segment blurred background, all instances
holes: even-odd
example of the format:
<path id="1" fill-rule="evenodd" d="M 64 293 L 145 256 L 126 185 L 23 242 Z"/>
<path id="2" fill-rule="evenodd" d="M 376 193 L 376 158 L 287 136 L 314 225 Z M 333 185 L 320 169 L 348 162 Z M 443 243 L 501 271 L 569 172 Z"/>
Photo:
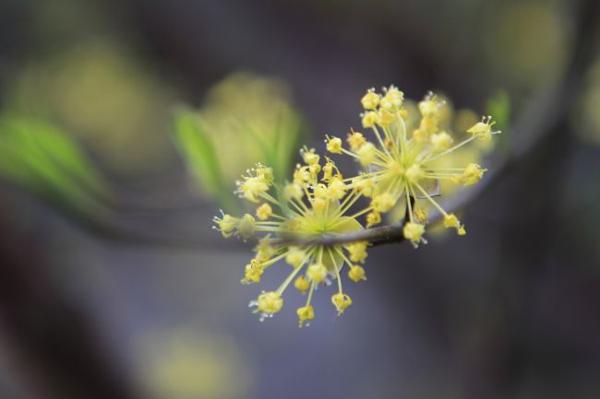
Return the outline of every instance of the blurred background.
<path id="1" fill-rule="evenodd" d="M 599 8 L 596 0 L 315 1 L 51 0 L 1 0 L 0 9 L 0 398 L 483 398 L 596 398 L 600 396 L 600 206 L 600 101 Z M 495 154 L 528 147 L 493 184 L 462 212 L 470 233 L 465 239 L 433 234 L 428 245 L 416 251 L 409 245 L 389 245 L 371 250 L 367 264 L 368 282 L 350 287 L 354 305 L 338 319 L 326 295 L 316 295 L 317 317 L 309 328 L 298 329 L 294 307 L 301 297 L 291 294 L 281 315 L 261 324 L 246 305 L 262 288 L 275 286 L 285 270 L 267 273 L 260 287 L 238 284 L 250 254 L 248 246 L 223 239 L 211 229 L 211 218 L 221 208 L 234 211 L 240 207 L 231 194 L 236 176 L 258 160 L 277 166 L 281 179 L 298 158 L 297 150 L 304 142 L 322 151 L 324 133 L 344 136 L 350 126 L 359 127 L 360 98 L 367 88 L 395 84 L 418 101 L 429 89 L 447 94 L 456 110 L 491 112 L 503 123 L 504 137 Z M 493 170 L 496 156 L 481 161 Z"/>

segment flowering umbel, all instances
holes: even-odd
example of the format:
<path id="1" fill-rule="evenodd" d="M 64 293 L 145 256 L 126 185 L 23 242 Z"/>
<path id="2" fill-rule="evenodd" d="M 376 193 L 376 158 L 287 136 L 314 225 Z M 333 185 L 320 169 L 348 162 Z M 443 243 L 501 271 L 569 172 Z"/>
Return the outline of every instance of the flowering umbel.
<path id="1" fill-rule="evenodd" d="M 345 182 L 371 200 L 366 218 L 367 226 L 378 224 L 382 219 L 381 215 L 388 212 L 400 204 L 407 212 L 403 229 L 404 237 L 416 246 L 423 241 L 427 216 L 425 202 L 442 214 L 444 227 L 456 229 L 458 235 L 466 235 L 466 230 L 455 214 L 447 212 L 435 198 L 441 181 L 448 180 L 456 184 L 467 186 L 476 184 L 487 170 L 476 163 L 448 166 L 439 162 L 464 146 L 476 140 L 489 141 L 493 135 L 501 132 L 493 130 L 494 121 L 488 116 L 483 118 L 466 131 L 470 136 L 456 144 L 449 133 L 441 129 L 440 122 L 443 117 L 445 101 L 431 92 L 418 104 L 419 120 L 411 130 L 407 121 L 409 114 L 404 106 L 404 94 L 393 85 L 380 94 L 370 88 L 361 100 L 365 112 L 361 115 L 363 128 L 371 130 L 373 142 L 361 133 L 353 130 L 347 136 L 348 149 L 340 145 L 341 138 L 327 137 L 327 148 L 333 153 L 341 153 L 354 157 L 364 170 L 357 176 L 348 178 Z"/>
<path id="2" fill-rule="evenodd" d="M 384 214 L 399 208 L 405 211 L 402 233 L 415 247 L 424 242 L 425 227 L 428 221 L 428 209 L 434 208 L 442 215 L 444 227 L 455 229 L 458 235 L 466 235 L 465 227 L 454 213 L 447 212 L 438 201 L 440 185 L 448 183 L 466 186 L 476 184 L 487 171 L 476 162 L 462 162 L 463 156 L 457 156 L 471 141 L 487 142 L 500 131 L 493 130 L 494 123 L 488 115 L 466 130 L 467 138 L 455 141 L 455 136 L 445 129 L 444 119 L 447 115 L 446 102 L 440 97 L 430 92 L 411 114 L 401 91 L 391 86 L 378 93 L 371 88 L 360 100 L 365 112 L 361 115 L 363 128 L 371 130 L 372 134 L 367 135 L 351 129 L 344 142 L 340 137 L 326 137 L 326 148 L 329 153 L 347 155 L 355 159 L 362 167 L 358 174 L 346 178 L 330 158 L 322 157 L 312 149 L 304 147 L 300 152 L 303 162 L 297 165 L 290 183 L 275 183 L 273 169 L 260 164 L 246 172 L 238 183 L 236 193 L 253 207 L 253 211 L 237 217 L 226 214 L 214 218 L 215 227 L 225 237 L 237 236 L 244 240 L 256 239 L 255 255 L 244 268 L 243 284 L 259 284 L 265 271 L 278 263 L 287 263 L 291 269 L 283 282 L 273 290 L 263 291 L 250 304 L 262 321 L 281 311 L 284 306 L 283 295 L 291 284 L 307 298 L 305 304 L 296 310 L 300 326 L 307 325 L 316 316 L 311 300 L 318 287 L 336 281 L 337 288 L 330 299 L 339 316 L 352 304 L 352 298 L 343 290 L 342 271 L 353 282 L 367 280 L 364 265 L 369 243 L 364 241 L 325 245 L 322 238 L 328 235 L 340 235 L 359 232 L 364 228 L 359 219 L 368 227 L 381 223 Z"/>
<path id="3" fill-rule="evenodd" d="M 237 194 L 256 206 L 255 213 L 236 217 L 225 214 L 214 219 L 215 226 L 225 238 L 234 235 L 246 240 L 258 234 L 263 235 L 255 249 L 256 256 L 245 266 L 242 284 L 259 283 L 265 271 L 280 261 L 285 261 L 291 268 L 287 277 L 275 290 L 262 292 L 250 305 L 262 320 L 279 312 L 284 304 L 283 294 L 291 284 L 306 297 L 305 305 L 296 310 L 300 326 L 307 324 L 316 316 L 311 303 L 314 292 L 320 285 L 329 285 L 332 279 L 336 281 L 337 288 L 330 300 L 340 316 L 353 302 L 343 289 L 341 273 L 345 267 L 350 280 L 358 282 L 366 279 L 364 268 L 360 265 L 367 257 L 367 244 L 362 242 L 333 246 L 325 246 L 316 244 L 296 245 L 285 244 L 285 239 L 291 237 L 318 238 L 325 234 L 339 234 L 357 231 L 363 229 L 357 218 L 362 212 L 351 214 L 352 207 L 360 197 L 359 192 L 348 184 L 332 160 L 326 158 L 323 163 L 320 156 L 312 149 L 302 148 L 301 153 L 304 163 L 296 166 L 292 181 L 283 185 L 274 184 L 270 167 L 260 165 L 248 171 L 238 183 Z"/>

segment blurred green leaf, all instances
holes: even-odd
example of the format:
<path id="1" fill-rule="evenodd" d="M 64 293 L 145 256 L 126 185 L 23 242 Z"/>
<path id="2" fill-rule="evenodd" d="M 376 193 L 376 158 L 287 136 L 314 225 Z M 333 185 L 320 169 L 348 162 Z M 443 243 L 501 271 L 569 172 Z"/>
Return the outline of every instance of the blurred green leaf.
<path id="1" fill-rule="evenodd" d="M 81 211 L 100 211 L 102 202 L 109 200 L 107 185 L 76 143 L 66 134 L 58 128 L 44 121 L 6 115 L 0 117 L 0 176 L 5 178 L 35 194 L 69 207 L 74 207 Z"/>
<path id="2" fill-rule="evenodd" d="M 246 73 L 235 73 L 220 82 L 208 91 L 205 103 L 199 110 L 177 110 L 174 120 L 175 142 L 197 184 L 208 194 L 217 199 L 224 208 L 229 209 L 238 202 L 230 195 L 235 182 L 245 170 L 252 167 L 259 162 L 271 167 L 276 181 L 281 182 L 289 178 L 293 159 L 296 154 L 299 137 L 304 129 L 302 116 L 292 107 L 287 85 L 277 79 L 265 78 Z"/>
<path id="3" fill-rule="evenodd" d="M 510 128 L 511 108 L 510 99 L 505 90 L 498 90 L 493 96 L 488 99 L 486 106 L 486 110 L 487 114 L 492 116 L 497 125 L 493 127 L 502 131 L 499 140 L 499 145 L 504 151 L 508 150 L 510 142 Z"/>
<path id="4" fill-rule="evenodd" d="M 182 108 L 178 108 L 174 114 L 174 137 L 176 145 L 183 156 L 189 171 L 197 176 L 203 184 L 203 188 L 210 194 L 225 202 L 229 201 L 229 188 L 224 183 L 218 160 L 218 155 L 210 139 L 206 134 L 200 123 L 198 116 L 192 111 Z"/>

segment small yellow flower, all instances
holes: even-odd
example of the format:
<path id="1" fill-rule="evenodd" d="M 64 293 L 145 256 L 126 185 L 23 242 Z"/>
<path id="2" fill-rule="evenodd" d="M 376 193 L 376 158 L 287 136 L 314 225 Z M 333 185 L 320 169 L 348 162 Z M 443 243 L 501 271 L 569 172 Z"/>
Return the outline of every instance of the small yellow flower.
<path id="1" fill-rule="evenodd" d="M 369 89 L 366 94 L 362 97 L 361 102 L 362 105 L 364 109 L 369 110 L 375 109 L 379 104 L 380 99 L 379 95 L 375 93 L 374 89 Z"/>
<path id="2" fill-rule="evenodd" d="M 245 214 L 240 220 L 237 228 L 239 234 L 243 239 L 247 239 L 251 238 L 254 234 L 256 230 L 256 221 L 253 216 L 249 214 Z"/>
<path id="3" fill-rule="evenodd" d="M 307 292 L 310 287 L 310 284 L 308 280 L 302 275 L 298 277 L 297 277 L 294 283 L 295 288 L 303 294 Z"/>
<path id="4" fill-rule="evenodd" d="M 324 281 L 327 275 L 327 270 L 325 266 L 320 263 L 316 263 L 309 266 L 308 266 L 306 274 L 309 279 L 310 280 L 316 283 L 320 283 Z"/>
<path id="5" fill-rule="evenodd" d="M 462 175 L 459 176 L 454 180 L 466 186 L 475 184 L 480 181 L 483 175 L 488 169 L 484 169 L 479 165 L 474 163 L 470 163 L 463 171 Z"/>
<path id="6" fill-rule="evenodd" d="M 361 281 L 362 280 L 366 280 L 366 275 L 365 271 L 363 267 L 359 265 L 354 265 L 352 266 L 351 266 L 348 272 L 348 276 L 352 281 L 357 282 Z"/>
<path id="7" fill-rule="evenodd" d="M 358 190 L 359 193 L 365 197 L 370 197 L 372 196 L 375 185 L 374 181 L 370 179 L 355 179 L 353 182 L 354 187 Z"/>
<path id="8" fill-rule="evenodd" d="M 327 140 L 326 145 L 327 151 L 328 151 L 335 154 L 341 154 L 342 152 L 342 141 L 340 138 L 336 137 L 332 137 Z"/>
<path id="9" fill-rule="evenodd" d="M 315 153 L 315 149 L 313 148 L 309 149 L 305 147 L 300 151 L 302 157 L 304 161 L 307 165 L 311 165 L 318 164 L 320 157 L 319 155 Z"/>
<path id="10" fill-rule="evenodd" d="M 327 188 L 327 198 L 331 200 L 339 200 L 343 198 L 346 192 L 347 187 L 346 186 L 341 180 L 337 179 L 336 179 L 331 182 Z"/>
<path id="11" fill-rule="evenodd" d="M 377 123 L 381 125 L 382 126 L 388 126 L 394 122 L 396 118 L 396 115 L 392 112 L 386 109 L 379 109 L 378 114 Z"/>
<path id="12" fill-rule="evenodd" d="M 381 219 L 381 214 L 378 212 L 373 211 L 368 213 L 366 219 L 368 228 L 369 227 L 379 224 L 380 222 L 381 224 L 382 217 Z"/>
<path id="13" fill-rule="evenodd" d="M 346 249 L 349 254 L 351 262 L 364 262 L 367 256 L 367 250 L 368 242 L 356 242 L 346 245 Z"/>
<path id="14" fill-rule="evenodd" d="M 297 313 L 299 321 L 299 327 L 301 327 L 306 324 L 307 326 L 310 321 L 314 319 L 315 316 L 314 311 L 312 305 L 307 305 L 297 309 Z"/>
<path id="15" fill-rule="evenodd" d="M 385 90 L 385 94 L 380 102 L 381 108 L 387 109 L 398 108 L 401 106 L 404 100 L 404 93 L 394 86 L 391 86 Z"/>
<path id="16" fill-rule="evenodd" d="M 264 292 L 260 294 L 256 301 L 256 311 L 267 317 L 269 317 L 277 313 L 282 309 L 283 305 L 283 299 L 280 293 L 273 291 L 268 292 Z"/>
<path id="17" fill-rule="evenodd" d="M 235 232 L 239 224 L 240 219 L 227 214 L 223 214 L 221 218 L 217 217 L 213 218 L 213 222 L 216 224 L 215 228 L 220 231 L 224 238 L 228 238 L 232 236 Z"/>
<path id="18" fill-rule="evenodd" d="M 379 117 L 377 113 L 373 111 L 369 111 L 365 113 L 364 113 L 362 117 L 362 126 L 365 128 L 370 128 L 374 126 L 378 123 L 379 119 Z"/>
<path id="19" fill-rule="evenodd" d="M 387 212 L 392 209 L 395 204 L 397 199 L 392 195 L 388 192 L 372 197 L 371 206 L 374 211 L 378 213 L 383 213 Z"/>
<path id="20" fill-rule="evenodd" d="M 439 152 L 449 149 L 453 143 L 453 138 L 446 132 L 444 131 L 439 133 L 431 135 L 431 142 L 433 146 L 434 151 Z"/>
<path id="21" fill-rule="evenodd" d="M 371 164 L 375 161 L 377 153 L 376 147 L 370 142 L 366 142 L 359 148 L 356 154 L 362 166 L 367 166 Z"/>
<path id="22" fill-rule="evenodd" d="M 286 263 L 287 263 L 295 268 L 300 267 L 305 259 L 306 255 L 304 251 L 296 247 L 291 247 L 288 252 L 285 258 Z"/>
<path id="23" fill-rule="evenodd" d="M 356 151 L 362 147 L 362 145 L 366 143 L 366 139 L 362 133 L 358 132 L 351 131 L 348 135 L 347 137 L 347 141 L 352 151 Z"/>
<path id="24" fill-rule="evenodd" d="M 427 222 L 428 218 L 428 214 L 426 210 L 422 208 L 415 208 L 414 211 L 414 217 L 416 221 L 422 224 L 424 224 Z"/>
<path id="25" fill-rule="evenodd" d="M 458 235 L 465 235 L 466 231 L 463 226 L 458 219 L 455 214 L 451 213 L 447 213 L 449 214 L 444 215 L 444 221 L 443 219 L 444 227 L 449 228 L 455 228 L 457 232 Z"/>
<path id="26" fill-rule="evenodd" d="M 499 131 L 492 131 L 492 127 L 496 123 L 492 121 L 491 116 L 487 116 L 482 118 L 482 120 L 476 123 L 470 128 L 466 131 L 476 137 L 479 137 L 486 140 L 489 140 L 493 134 L 499 133 Z"/>
<path id="27" fill-rule="evenodd" d="M 412 222 L 409 222 L 404 225 L 403 231 L 404 237 L 409 240 L 414 244 L 418 244 L 421 240 L 425 230 L 425 226 L 421 224 Z"/>
<path id="28" fill-rule="evenodd" d="M 264 203 L 259 207 L 258 207 L 256 211 L 256 215 L 259 220 L 265 220 L 269 218 L 272 214 L 272 208 L 268 203 Z"/>
<path id="29" fill-rule="evenodd" d="M 343 314 L 344 311 L 352 304 L 352 300 L 348 295 L 341 292 L 338 292 L 332 296 L 331 300 L 335 307 L 336 307 L 338 314 L 339 315 Z"/>
<path id="30" fill-rule="evenodd" d="M 264 270 L 261 264 L 255 260 L 253 260 L 245 266 L 244 277 L 241 281 L 242 284 L 246 284 L 259 283 L 264 272 Z"/>
<path id="31" fill-rule="evenodd" d="M 288 183 L 284 188 L 283 196 L 287 201 L 296 200 L 301 200 L 304 194 L 304 192 L 301 185 L 296 183 Z"/>

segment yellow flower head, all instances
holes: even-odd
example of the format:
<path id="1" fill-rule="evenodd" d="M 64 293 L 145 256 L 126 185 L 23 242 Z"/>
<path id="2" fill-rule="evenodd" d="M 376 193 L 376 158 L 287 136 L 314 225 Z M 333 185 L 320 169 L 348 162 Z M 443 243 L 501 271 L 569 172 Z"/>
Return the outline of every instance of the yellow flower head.
<path id="1" fill-rule="evenodd" d="M 263 291 L 258 297 L 256 301 L 251 302 L 251 305 L 256 307 L 255 312 L 261 314 L 261 321 L 267 317 L 271 317 L 282 309 L 284 301 L 279 292 L 272 291 L 268 292 Z"/>
<path id="2" fill-rule="evenodd" d="M 265 220 L 269 218 L 272 214 L 272 210 L 271 206 L 267 203 L 263 203 L 256 211 L 256 215 L 259 220 Z"/>
<path id="3" fill-rule="evenodd" d="M 345 310 L 352 304 L 352 299 L 346 294 L 340 292 L 335 294 L 334 294 L 331 299 L 331 300 L 335 307 L 338 313 L 338 315 L 342 315 Z"/>
<path id="4" fill-rule="evenodd" d="M 262 293 L 252 304 L 262 320 L 280 311 L 283 306 L 283 294 L 292 283 L 302 293 L 307 293 L 307 301 L 298 314 L 302 326 L 315 316 L 311 303 L 313 294 L 318 286 L 337 280 L 337 292 L 344 301 L 339 302 L 338 312 L 350 305 L 342 288 L 342 268 L 348 267 L 350 279 L 362 279 L 359 268 L 354 267 L 356 262 L 364 262 L 367 255 L 367 243 L 327 246 L 310 244 L 310 239 L 329 234 L 339 234 L 355 232 L 363 228 L 357 220 L 360 211 L 351 216 L 350 211 L 362 196 L 352 184 L 352 178 L 345 179 L 331 159 L 325 159 L 325 165 L 320 164 L 321 158 L 314 150 L 304 147 L 301 153 L 305 164 L 298 165 L 293 175 L 293 182 L 282 185 L 275 183 L 269 175 L 269 169 L 262 166 L 252 169 L 238 187 L 238 191 L 252 204 L 256 204 L 255 216 L 248 213 L 239 218 L 227 215 L 215 219 L 216 228 L 226 237 L 236 235 L 246 239 L 258 235 L 264 236 L 255 249 L 256 255 L 244 269 L 242 284 L 255 284 L 260 282 L 264 273 L 281 260 L 293 266 L 288 276 L 275 290 Z M 286 240 L 297 236 L 304 238 L 307 244 L 285 244 Z M 254 183 L 263 185 L 258 189 L 254 187 Z"/>
<path id="5" fill-rule="evenodd" d="M 297 313 L 299 321 L 299 325 L 301 328 L 304 324 L 308 326 L 310 321 L 314 319 L 315 315 L 314 310 L 312 305 L 307 305 L 297 309 Z"/>
<path id="6" fill-rule="evenodd" d="M 403 232 L 405 238 L 411 241 L 414 245 L 418 245 L 421 241 L 425 230 L 425 226 L 421 224 L 412 222 L 409 222 L 404 225 Z"/>
<path id="7" fill-rule="evenodd" d="M 481 139 L 489 140 L 493 134 L 497 134 L 501 131 L 492 131 L 492 127 L 496 123 L 492 121 L 491 115 L 486 117 L 482 117 L 481 121 L 477 122 L 470 128 L 466 131 L 476 137 L 483 138 Z"/>
<path id="8" fill-rule="evenodd" d="M 348 276 L 352 281 L 357 282 L 361 281 L 362 280 L 366 280 L 366 275 L 365 271 L 363 267 L 359 265 L 354 265 L 352 266 L 351 266 L 348 272 Z"/>
<path id="9" fill-rule="evenodd" d="M 366 94 L 362 97 L 361 102 L 362 105 L 364 109 L 369 110 L 375 109 L 379 104 L 380 100 L 380 95 L 376 94 L 374 89 L 369 89 Z"/>
<path id="10" fill-rule="evenodd" d="M 326 145 L 327 151 L 328 151 L 335 154 L 341 154 L 342 152 L 342 141 L 340 138 L 336 137 L 331 137 L 326 140 Z"/>
<path id="11" fill-rule="evenodd" d="M 352 151 L 357 151 L 362 145 L 366 143 L 366 140 L 363 134 L 359 132 L 352 131 L 348 133 L 347 140 L 347 141 Z"/>
<path id="12" fill-rule="evenodd" d="M 373 141 L 367 141 L 362 134 L 352 133 L 348 136 L 349 149 L 341 148 L 343 154 L 353 157 L 363 168 L 362 173 L 352 179 L 351 186 L 364 196 L 371 197 L 370 208 L 363 211 L 369 226 L 375 224 L 382 215 L 397 207 L 405 211 L 407 225 L 405 236 L 414 243 L 423 242 L 424 224 L 427 220 L 426 208 L 433 208 L 444 217 L 448 214 L 436 198 L 440 193 L 441 184 L 457 183 L 466 186 L 477 183 L 486 171 L 477 164 L 464 162 L 453 154 L 458 150 L 462 151 L 470 142 L 480 138 L 488 138 L 500 132 L 491 130 L 494 123 L 490 117 L 485 117 L 470 128 L 466 139 L 455 141 L 447 130 L 450 116 L 449 106 L 443 98 L 433 93 L 428 93 L 418 105 L 418 110 L 411 115 L 404 107 L 404 96 L 396 87 L 390 86 L 379 96 L 379 103 L 369 103 L 371 107 L 362 115 L 363 126 L 372 130 Z M 464 225 L 457 228 L 457 234 L 464 234 Z M 374 90 L 368 93 L 377 94 Z"/>

